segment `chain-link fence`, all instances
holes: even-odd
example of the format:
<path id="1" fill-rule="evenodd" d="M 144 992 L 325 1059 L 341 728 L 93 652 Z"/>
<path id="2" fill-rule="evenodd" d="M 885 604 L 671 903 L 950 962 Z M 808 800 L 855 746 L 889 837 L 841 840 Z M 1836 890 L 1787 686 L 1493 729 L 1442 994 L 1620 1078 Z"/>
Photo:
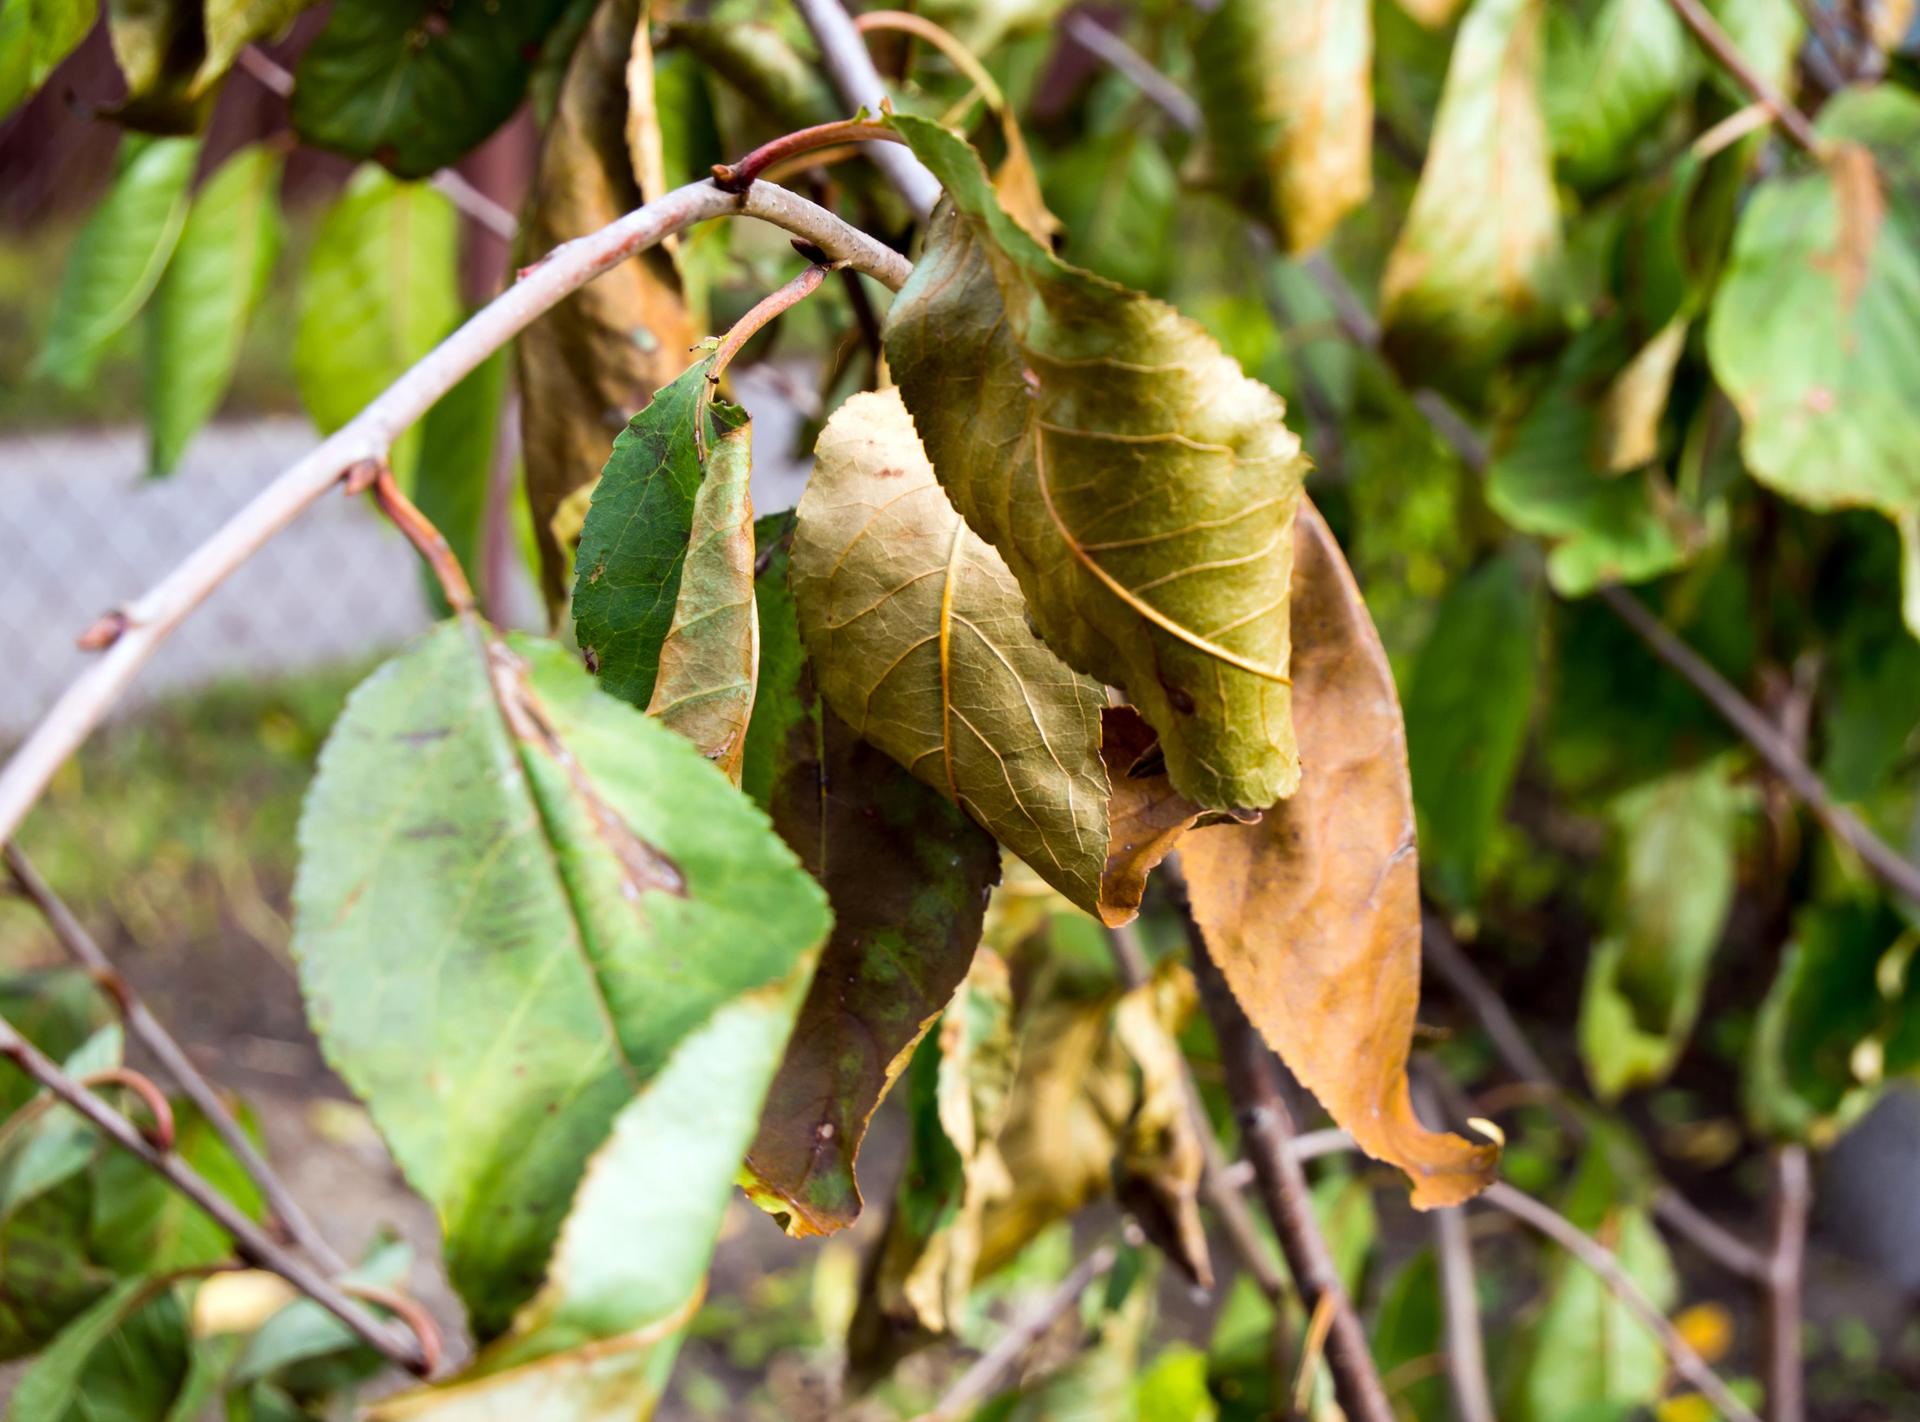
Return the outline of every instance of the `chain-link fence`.
<path id="1" fill-rule="evenodd" d="M 316 435 L 303 419 L 280 418 L 212 427 L 196 440 L 179 470 L 164 481 L 146 480 L 145 433 L 136 429 L 24 434 L 0 437 L 0 741 L 16 739 L 30 727 L 87 659 L 73 641 L 97 616 L 150 587 L 268 481 L 312 446 Z M 161 648 L 121 706 L 123 712 L 161 695 L 227 677 L 256 678 L 370 657 L 423 627 L 429 618 L 412 550 L 361 500 L 327 497 L 230 578 Z"/>

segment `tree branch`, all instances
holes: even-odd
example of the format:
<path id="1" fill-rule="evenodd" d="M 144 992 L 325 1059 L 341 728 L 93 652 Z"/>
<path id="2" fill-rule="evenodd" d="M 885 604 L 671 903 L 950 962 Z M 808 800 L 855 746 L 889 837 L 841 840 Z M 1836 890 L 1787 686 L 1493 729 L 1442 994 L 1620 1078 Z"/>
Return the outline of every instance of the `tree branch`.
<path id="1" fill-rule="evenodd" d="M 1458 1206 L 1434 1210 L 1431 1214 L 1439 1272 L 1447 1366 L 1457 1422 L 1496 1422 L 1490 1394 L 1471 1244 L 1467 1231 L 1465 1208 Z M 1432 1084 L 1424 1079 L 1414 1083 L 1415 1100 L 1430 1122 L 1440 1120 L 1439 1102 Z"/>
<path id="2" fill-rule="evenodd" d="M 863 108 L 878 113 L 888 101 L 885 89 L 864 42 L 841 0 L 794 0 L 819 47 L 832 84 L 843 102 L 853 109 Z M 940 183 L 908 149 L 868 144 L 868 155 L 921 221 L 928 219 L 941 194 Z"/>
<path id="3" fill-rule="evenodd" d="M 1849 810 L 1834 802 L 1826 786 L 1783 733 L 1702 657 L 1661 623 L 1632 593 L 1621 587 L 1603 588 L 1600 597 L 1641 638 L 1658 659 L 1682 676 L 1753 748 L 1781 780 L 1837 840 L 1847 845 L 1888 888 L 1920 906 L 1920 869 L 1884 842 Z"/>
<path id="4" fill-rule="evenodd" d="M 1237 1258 L 1270 1302 L 1279 1300 L 1286 1283 L 1259 1233 L 1242 1192 L 1251 1175 L 1235 1182 L 1234 1167 L 1227 1162 L 1207 1113 L 1189 1062 L 1183 1052 L 1180 1057 L 1182 1081 L 1189 1114 L 1202 1150 L 1202 1189 Z M 1151 971 L 1133 924 L 1110 929 L 1109 938 L 1122 981 L 1131 989 L 1145 983 Z"/>
<path id="5" fill-rule="evenodd" d="M 351 466 L 384 458 L 391 443 L 475 367 L 566 296 L 627 258 L 698 222 L 735 214 L 755 217 L 786 229 L 837 260 L 897 290 L 912 269 L 905 258 L 816 204 L 763 180 L 734 195 L 704 180 L 673 191 L 597 231 L 564 244 L 522 272 L 520 281 L 482 308 L 347 424 L 268 485 L 174 570 L 146 593 L 102 620 L 94 644 L 108 650 L 70 685 L 0 772 L 0 841 L 12 836 L 59 766 L 78 748 L 161 644 L 216 586 L 332 487 Z"/>
<path id="6" fill-rule="evenodd" d="M 1713 15 L 1697 0 L 1669 0 L 1672 9 L 1716 62 L 1733 76 L 1755 99 L 1771 111 L 1794 142 L 1811 154 L 1819 150 L 1819 139 L 1806 115 L 1783 96 L 1751 66 Z"/>
<path id="7" fill-rule="evenodd" d="M 1060 1284 L 1027 1315 L 1011 1326 L 947 1391 L 932 1410 L 922 1415 L 916 1422 L 952 1422 L 995 1393 L 1031 1349 L 1079 1300 L 1091 1284 L 1111 1270 L 1117 1256 L 1112 1244 L 1103 1244 L 1090 1253 Z"/>
<path id="8" fill-rule="evenodd" d="M 1789 1144 L 1777 1147 L 1773 1154 L 1772 1236 L 1763 1313 L 1765 1326 L 1764 1360 L 1768 1422 L 1803 1422 L 1805 1410 L 1802 1346 L 1802 1295 L 1807 1229 L 1811 1205 L 1811 1177 L 1807 1152 L 1804 1146 Z"/>
<path id="9" fill-rule="evenodd" d="M 1350 1422 L 1393 1422 L 1394 1416 L 1362 1326 L 1340 1280 L 1326 1240 L 1314 1215 L 1303 1167 L 1288 1149 L 1292 1126 L 1274 1076 L 1270 1052 L 1240 1008 L 1189 913 L 1184 915 L 1199 993 L 1217 1037 L 1226 1081 L 1264 1204 L 1303 1304 L 1311 1315 L 1330 1299 L 1325 1354 L 1340 1407 Z"/>
<path id="10" fill-rule="evenodd" d="M 273 1215 L 297 1244 L 329 1273 L 342 1273 L 347 1267 L 229 1111 L 217 1090 L 204 1078 L 185 1051 L 119 973 L 102 948 L 14 843 L 4 846 L 5 862 L 21 892 L 36 906 L 61 944 L 114 1003 L 130 1035 L 155 1057 L 255 1182 Z"/>
<path id="11" fill-rule="evenodd" d="M 1625 1271 L 1614 1254 L 1555 1211 L 1503 1181 L 1495 1181 L 1477 1199 L 1512 1216 L 1568 1251 L 1607 1284 L 1609 1288 L 1657 1337 L 1677 1372 L 1731 1422 L 1761 1422 L 1751 1409 L 1741 1402 Z"/>
<path id="12" fill-rule="evenodd" d="M 1202 114 L 1196 102 L 1116 33 L 1085 10 L 1075 10 L 1068 15 L 1063 28 L 1076 43 L 1127 79 L 1177 127 L 1189 134 L 1197 133 L 1202 127 Z"/>
<path id="13" fill-rule="evenodd" d="M 399 1334 L 368 1313 L 331 1280 L 275 1242 L 178 1156 L 156 1148 L 125 1118 L 45 1056 L 5 1019 L 0 1017 L 0 1055 L 10 1059 L 49 1092 L 73 1108 L 113 1142 L 142 1161 L 207 1214 L 233 1238 L 243 1258 L 277 1274 L 329 1312 L 382 1355 L 422 1377 L 431 1371 L 431 1356 L 423 1341 Z"/>

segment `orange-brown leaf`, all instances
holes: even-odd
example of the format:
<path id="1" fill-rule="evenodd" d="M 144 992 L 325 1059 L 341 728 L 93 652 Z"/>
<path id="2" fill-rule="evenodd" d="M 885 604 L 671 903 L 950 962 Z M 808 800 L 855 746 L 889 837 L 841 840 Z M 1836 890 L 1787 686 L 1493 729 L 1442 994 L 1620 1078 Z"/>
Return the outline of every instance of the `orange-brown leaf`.
<path id="1" fill-rule="evenodd" d="M 1305 507 L 1298 521 L 1293 584 L 1295 719 L 1303 772 L 1300 789 L 1253 825 L 1221 825 L 1190 832 L 1181 851 L 1195 918 L 1237 999 L 1267 1041 L 1367 1154 L 1400 1167 L 1413 1181 L 1413 1204 L 1422 1209 L 1458 1204 L 1490 1184 L 1499 1151 L 1423 1127 L 1411 1108 L 1406 1070 L 1419 993 L 1421 923 L 1413 810 L 1403 722 L 1386 656 L 1344 558 L 1317 512 Z"/>

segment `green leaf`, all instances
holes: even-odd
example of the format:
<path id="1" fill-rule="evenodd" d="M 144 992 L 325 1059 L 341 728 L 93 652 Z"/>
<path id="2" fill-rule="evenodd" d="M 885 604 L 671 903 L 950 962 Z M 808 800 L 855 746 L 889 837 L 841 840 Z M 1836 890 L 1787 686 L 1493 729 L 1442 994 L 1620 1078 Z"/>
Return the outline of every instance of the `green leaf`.
<path id="1" fill-rule="evenodd" d="M 1283 248 L 1301 253 L 1320 245 L 1349 211 L 1366 201 L 1371 191 L 1373 122 L 1371 70 L 1372 36 L 1369 0 L 1223 0 L 1206 22 L 1195 44 L 1197 91 L 1206 120 L 1212 177 L 1249 210 L 1272 226 Z"/>
<path id="2" fill-rule="evenodd" d="M 1386 1283 L 1373 1324 L 1371 1341 L 1374 1357 L 1383 1377 L 1405 1376 L 1398 1371 L 1443 1354 L 1445 1340 L 1438 1263 L 1432 1251 L 1424 1249 L 1405 1263 Z M 1447 1383 L 1441 1376 L 1426 1375 L 1408 1383 L 1393 1394 L 1408 1422 L 1442 1422 L 1449 1417 Z"/>
<path id="3" fill-rule="evenodd" d="M 1869 506 L 1898 518 L 1920 507 L 1920 371 L 1913 334 L 1920 326 L 1920 98 L 1889 86 L 1844 91 L 1823 109 L 1816 127 L 1827 147 L 1820 159 L 1763 181 L 1740 218 L 1731 261 L 1712 309 L 1706 342 L 1715 374 L 1742 414 L 1744 460 L 1759 481 L 1812 509 Z"/>
<path id="4" fill-rule="evenodd" d="M 1109 780 L 1100 758 L 1102 691 L 1070 670 L 1030 631 L 1019 589 L 999 556 L 962 521 L 937 483 L 897 390 L 857 395 L 842 405 L 820 435 L 814 472 L 799 505 L 790 576 L 801 629 L 822 697 L 853 729 L 925 782 L 950 797 L 1073 902 L 1097 914 L 1109 840 Z"/>
<path id="5" fill-rule="evenodd" d="M 562 648 L 533 639 L 497 640 L 472 620 L 444 624 L 356 690 L 328 743 L 303 816 L 294 942 L 311 1020 L 334 1067 L 369 1107 L 403 1171 L 440 1214 L 452 1278 L 482 1339 L 498 1334 L 542 1282 L 568 1201 L 622 1109 L 635 1101 L 636 1119 L 663 1108 L 648 1086 L 683 1061 L 687 1044 L 725 1037 L 739 1021 L 791 1000 L 778 1029 L 759 1027 L 776 1055 L 829 923 L 822 896 L 753 808 L 683 739 L 601 692 Z"/>
<path id="6" fill-rule="evenodd" d="M 774 826 L 827 892 L 835 922 L 746 1160 L 749 1193 L 793 1234 L 831 1233 L 852 1223 L 863 1207 L 854 1167 L 868 1124 L 934 1019 L 953 996 L 974 955 L 989 889 L 1000 874 L 999 848 L 960 809 L 862 740 L 837 715 L 819 706 L 803 659 L 794 601 L 786 592 L 788 556 L 778 546 L 758 583 L 763 692 L 749 735 L 749 763 L 765 785 Z"/>
<path id="7" fill-rule="evenodd" d="M 413 476 L 412 498 L 423 514 L 442 532 L 471 582 L 479 583 L 482 569 L 482 540 L 507 376 L 508 353 L 500 350 L 474 369 L 435 404 L 422 422 L 417 466 Z M 441 616 L 450 611 L 437 578 L 423 567 L 422 578 L 429 602 Z"/>
<path id="8" fill-rule="evenodd" d="M 1557 327 L 1562 248 L 1559 212 L 1540 91 L 1543 0 L 1476 0 L 1457 35 L 1429 149 L 1408 215 L 1386 266 L 1381 301 L 1384 348 L 1397 366 L 1421 380 L 1480 400 L 1485 376 L 1511 351 L 1549 334 Z"/>
<path id="9" fill-rule="evenodd" d="M 1889 1081 L 1920 1074 L 1920 972 L 1914 971 L 1915 934 L 1883 906 L 1862 904 L 1810 905 L 1795 918 L 1795 934 L 1759 1016 L 1744 1084 L 1748 1117 L 1757 1130 L 1770 1136 L 1826 1146 L 1877 1102 Z"/>
<path id="10" fill-rule="evenodd" d="M 1184 198 L 1177 169 L 1151 130 L 1136 123 L 1087 139 L 1048 165 L 1044 173 L 1046 195 L 1064 225 L 1065 255 L 1077 264 L 1120 283 L 1142 290 L 1160 290 L 1176 264 L 1175 215 Z"/>
<path id="11" fill-rule="evenodd" d="M 1661 470 L 1615 475 L 1603 465 L 1606 438 L 1604 393 L 1630 358 L 1618 322 L 1598 325 L 1577 338 L 1525 413 L 1499 434 L 1486 488 L 1488 504 L 1515 528 L 1549 540 L 1548 579 L 1563 597 L 1580 597 L 1607 583 L 1646 581 L 1684 565 L 1711 532 L 1711 525 L 1681 506 Z"/>
<path id="12" fill-rule="evenodd" d="M 1580 1045 L 1589 1078 L 1602 1101 L 1613 1101 L 1628 1089 L 1660 1082 L 1671 1072 L 1691 1032 L 1703 996 L 1708 971 L 1731 908 L 1737 877 L 1737 831 L 1751 796 L 1733 783 L 1734 762 L 1722 757 L 1619 796 L 1611 808 L 1621 863 L 1607 937 L 1595 944 L 1580 1012 Z"/>
<path id="13" fill-rule="evenodd" d="M 205 44 L 200 0 L 107 0 L 106 10 L 110 43 L 126 84 L 127 97 L 109 111 L 116 120 L 131 127 L 162 134 L 189 134 L 201 128 L 209 107 L 194 81 L 204 58 Z"/>
<path id="14" fill-rule="evenodd" d="M 1796 85 L 1795 66 L 1807 27 L 1801 11 L 1793 0 L 1706 0 L 1707 8 L 1714 14 L 1737 50 L 1755 71 L 1786 98 L 1792 99 Z M 1736 106 L 1751 102 L 1751 96 L 1738 77 L 1720 65 L 1709 65 L 1709 76 Z"/>
<path id="15" fill-rule="evenodd" d="M 244 1349 L 234 1363 L 231 1381 L 236 1388 L 273 1377 L 307 1377 L 338 1362 L 342 1371 L 376 1370 L 385 1363 L 337 1318 L 311 1299 L 300 1297 L 282 1307 L 244 1339 Z M 404 1287 L 413 1255 L 406 1243 L 395 1240 L 377 1241 L 363 1261 L 344 1276 L 348 1282 L 388 1287 Z"/>
<path id="16" fill-rule="evenodd" d="M 1405 706 L 1408 749 L 1421 849 L 1431 884 L 1447 902 L 1465 908 L 1477 899 L 1484 856 L 1503 815 L 1532 717 L 1540 673 L 1540 596 L 1520 557 L 1508 553 L 1457 582 L 1439 606 L 1436 621 L 1409 680 Z"/>
<path id="17" fill-rule="evenodd" d="M 845 117 L 845 112 L 816 59 L 803 54 L 772 24 L 752 19 L 702 20 L 673 15 L 667 18 L 665 32 L 668 45 L 687 49 L 703 67 L 739 94 L 764 121 L 782 132 Z"/>
<path id="18" fill-rule="evenodd" d="M 203 1267 L 232 1257 L 232 1238 L 204 1212 L 135 1157 L 121 1150 L 102 1152 L 96 1172 L 90 1232 L 94 1257 L 122 1274 L 159 1273 Z M 173 1104 L 176 1128 L 175 1149 L 180 1158 L 251 1219 L 261 1219 L 265 1207 L 254 1181 L 197 1108 L 182 1100 Z"/>
<path id="19" fill-rule="evenodd" d="M 457 161 L 506 122 L 525 95 L 539 45 L 566 0 L 526 0 L 508 5 L 466 0 L 335 0 L 327 26 L 300 57 L 291 109 L 296 132 L 308 143 L 354 158 L 376 160 L 401 177 L 422 178 Z"/>
<path id="20" fill-rule="evenodd" d="M 573 555 L 589 495 L 627 418 L 686 369 L 687 351 L 699 339 L 671 253 L 659 246 L 618 265 L 533 323 L 516 342 L 517 381 L 523 415 L 526 490 L 540 562 L 541 586 L 551 612 L 559 613 L 572 582 Z M 612 222 L 644 201 L 625 139 L 629 109 L 627 70 L 633 49 L 637 8 L 626 0 L 603 0 L 568 66 L 553 119 L 545 131 L 521 250 L 526 261 Z M 635 703 L 644 707 L 652 674 Z"/>
<path id="21" fill-rule="evenodd" d="M 1616 1404 L 1623 1415 L 1652 1404 L 1664 1388 L 1669 1366 L 1662 1343 L 1595 1273 L 1579 1260 L 1559 1253 L 1551 1266 L 1547 1299 L 1520 1358 L 1511 1414 L 1517 1422 L 1571 1422 L 1586 1409 L 1602 1403 Z M 1627 1275 L 1662 1312 L 1672 1309 L 1680 1288 L 1670 1255 L 1645 1207 L 1629 1201 L 1603 1146 L 1590 1147 L 1562 1207 L 1567 1218 L 1611 1249 Z"/>
<path id="22" fill-rule="evenodd" d="M 198 144 L 191 139 L 128 139 L 123 145 L 118 176 L 76 239 L 63 273 L 50 331 L 33 370 L 76 390 L 92 379 L 110 341 L 135 318 L 154 291 L 182 233 L 188 215 L 188 187 L 198 156 Z"/>
<path id="23" fill-rule="evenodd" d="M 205 56 L 194 82 L 197 90 L 207 89 L 230 69 L 242 50 L 255 42 L 268 40 L 285 30 L 299 14 L 313 5 L 316 0 L 204 0 Z"/>
<path id="24" fill-rule="evenodd" d="M 43 1093 L 8 1121 L 4 1158 L 0 1158 L 0 1218 L 10 1217 L 32 1201 L 79 1175 L 93 1160 L 101 1144 L 97 1129 L 70 1107 L 53 1103 L 51 1096 Z M 70 1077 L 81 1078 L 122 1065 L 124 1035 L 117 1023 L 103 1026 L 63 1060 L 62 1068 Z"/>
<path id="25" fill-rule="evenodd" d="M 1548 12 L 1543 92 L 1549 137 L 1563 172 L 1578 186 L 1601 184 L 1629 167 L 1638 144 L 1659 121 L 1672 117 L 1697 74 L 1693 43 L 1667 0 L 1591 0 L 1587 3 L 1553 5 Z"/>
<path id="26" fill-rule="evenodd" d="M 1133 1404 L 1135 1422 L 1218 1422 L 1218 1409 L 1207 1388 L 1207 1359 L 1204 1353 L 1190 1345 L 1175 1343 L 1163 1349 L 1135 1382 Z"/>
<path id="27" fill-rule="evenodd" d="M 673 623 L 704 473 L 700 447 L 745 451 L 747 412 L 727 402 L 708 398 L 710 359 L 700 360 L 652 397 L 616 439 L 581 529 L 572 600 L 576 638 L 607 692 L 645 709 L 654 697 L 663 647 Z M 743 445 L 729 442 L 737 431 Z"/>
<path id="28" fill-rule="evenodd" d="M 962 140 L 931 122 L 899 115 L 892 121 L 946 187 L 951 204 L 937 215 L 915 273 L 890 311 L 885 337 L 889 362 L 942 485 L 963 518 L 1007 561 L 1045 643 L 1073 669 L 1120 687 L 1159 734 L 1174 788 L 1209 808 L 1266 807 L 1297 785 L 1299 768 L 1290 730 L 1287 600 L 1292 527 L 1305 465 L 1277 395 L 1244 375 L 1205 332 L 1169 307 L 1060 262 L 1002 210 L 978 158 Z"/>
<path id="29" fill-rule="evenodd" d="M 44 84 L 52 72 L 87 37 L 97 14 L 96 0 L 0 0 L 0 120 L 6 117 Z"/>
<path id="30" fill-rule="evenodd" d="M 282 158 L 262 143 L 241 149 L 216 171 L 195 198 L 178 243 L 148 310 L 146 400 L 151 441 L 149 472 L 155 476 L 171 472 L 196 432 L 217 410 L 236 368 L 247 325 L 264 292 L 285 236 L 277 201 Z"/>
<path id="31" fill-rule="evenodd" d="M 679 1343 L 680 1331 L 701 1302 L 706 1270 L 729 1201 L 730 1187 L 812 970 L 812 952 L 803 948 L 788 972 L 732 993 L 681 1037 L 613 1123 L 607 1142 L 588 1163 L 541 1289 L 515 1317 L 512 1332 L 482 1351 L 468 1370 L 439 1387 L 405 1395 L 374 1408 L 374 1422 L 424 1418 L 436 1422 L 485 1422 L 508 1417 L 564 1417 L 569 1422 L 625 1422 L 652 1414 Z M 732 949 L 735 940 L 720 938 L 714 944 Z"/>
<path id="32" fill-rule="evenodd" d="M 164 1422 L 173 1400 L 187 1380 L 192 1342 L 185 1308 L 167 1279 L 133 1278 L 120 1283 L 73 1321 L 19 1379 L 8 1410 L 9 1422 Z"/>
<path id="33" fill-rule="evenodd" d="M 321 222 L 300 286 L 300 306 L 293 355 L 295 379 L 307 411 L 324 433 L 342 427 L 449 333 L 461 313 L 457 289 L 457 216 L 449 200 L 426 185 L 401 183 L 376 166 L 359 169 Z M 391 463 L 404 482 L 409 478 L 420 438 L 411 432 L 397 447 Z"/>

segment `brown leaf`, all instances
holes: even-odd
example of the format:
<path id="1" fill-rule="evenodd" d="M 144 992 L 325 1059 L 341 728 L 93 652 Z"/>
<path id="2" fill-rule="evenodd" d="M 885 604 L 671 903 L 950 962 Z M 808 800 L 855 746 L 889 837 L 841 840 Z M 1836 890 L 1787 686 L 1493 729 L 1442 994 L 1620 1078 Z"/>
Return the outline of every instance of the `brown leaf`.
<path id="1" fill-rule="evenodd" d="M 1402 1168 L 1414 1182 L 1413 1204 L 1423 1209 L 1460 1203 L 1491 1183 L 1498 1149 L 1425 1129 L 1411 1108 L 1406 1070 L 1419 993 L 1421 919 L 1413 811 L 1402 718 L 1385 654 L 1344 558 L 1317 512 L 1304 505 L 1298 523 L 1293 587 L 1295 714 L 1304 776 L 1295 797 L 1269 810 L 1259 825 L 1198 828 L 1181 850 L 1195 918 L 1235 995 L 1265 1039 L 1368 1154 Z"/>
<path id="2" fill-rule="evenodd" d="M 572 545 L 585 509 L 574 496 L 592 485 L 629 416 L 687 365 L 687 351 L 699 337 L 669 254 L 656 248 L 621 264 L 532 324 L 517 341 L 517 366 L 524 421 L 527 489 L 548 604 L 557 607 L 566 597 Z M 569 67 L 541 153 L 522 249 L 530 258 L 607 224 L 644 201 L 627 147 L 627 73 L 639 10 L 636 0 L 603 0 Z"/>
<path id="3" fill-rule="evenodd" d="M 853 1167 L 870 1118 L 893 1086 L 928 1027 L 953 995 L 974 956 L 989 891 L 999 874 L 998 846 L 955 807 L 861 739 L 833 712 L 822 707 L 817 755 L 802 750 L 779 774 L 772 809 L 777 829 L 827 891 L 835 923 L 746 1159 L 750 1193 L 795 1236 L 832 1233 L 853 1223 L 863 1206 Z M 792 731 L 797 740 L 814 735 L 814 722 L 802 721 Z"/>
<path id="4" fill-rule="evenodd" d="M 1118 927 L 1136 916 L 1149 875 L 1206 811 L 1173 789 L 1154 731 L 1131 705 L 1103 708 L 1101 753 L 1111 786 L 1108 817 L 1109 840 L 1101 884 L 1099 916 L 1108 927 Z"/>

